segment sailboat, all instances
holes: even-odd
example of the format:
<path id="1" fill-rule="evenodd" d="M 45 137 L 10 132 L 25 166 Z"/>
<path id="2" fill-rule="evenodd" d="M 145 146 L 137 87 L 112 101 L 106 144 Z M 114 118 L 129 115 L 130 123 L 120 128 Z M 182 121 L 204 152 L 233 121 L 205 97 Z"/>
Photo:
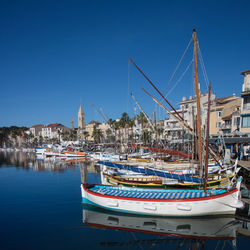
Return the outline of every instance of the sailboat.
<path id="1" fill-rule="evenodd" d="M 177 180 L 165 178 L 163 178 L 155 176 L 130 176 L 124 175 L 126 176 L 112 175 L 106 174 L 104 173 L 107 183 L 110 183 L 111 185 L 115 185 L 131 187 L 152 188 L 172 188 L 170 189 L 184 188 L 203 189 L 204 187 L 203 183 L 199 183 L 184 181 L 180 182 Z M 226 187 L 235 176 L 235 174 L 227 175 L 223 174 L 211 174 L 208 176 L 207 187 L 208 188 L 221 188 Z"/>
<path id="2" fill-rule="evenodd" d="M 200 183 L 204 183 L 204 190 L 182 189 L 173 190 L 171 189 L 148 189 L 124 187 L 115 187 L 106 185 L 84 184 L 81 185 L 82 198 L 82 202 L 98 206 L 109 210 L 128 213 L 137 214 L 156 216 L 179 216 L 183 217 L 194 216 L 218 215 L 225 214 L 234 214 L 237 208 L 243 207 L 243 203 L 239 200 L 240 188 L 242 177 L 237 178 L 233 178 L 227 188 L 221 189 L 216 188 L 211 190 L 207 190 L 207 183 L 208 155 L 209 151 L 208 142 L 208 137 L 209 119 L 207 121 L 206 152 L 206 157 L 204 161 L 202 151 L 203 144 L 201 136 L 200 111 L 198 75 L 197 56 L 197 43 L 196 32 L 194 29 L 193 33 L 196 77 L 196 91 L 197 107 L 199 160 L 200 170 L 205 164 L 205 173 L 204 178 L 191 176 L 185 176 L 186 180 Z M 172 179 L 180 179 L 183 175 L 172 174 Z M 155 170 L 145 169 L 141 171 L 146 171 L 150 174 Z M 210 102 L 210 93 L 209 95 L 209 104 Z M 141 71 L 137 65 L 135 66 Z M 208 112 L 208 118 L 209 118 L 209 110 Z"/>

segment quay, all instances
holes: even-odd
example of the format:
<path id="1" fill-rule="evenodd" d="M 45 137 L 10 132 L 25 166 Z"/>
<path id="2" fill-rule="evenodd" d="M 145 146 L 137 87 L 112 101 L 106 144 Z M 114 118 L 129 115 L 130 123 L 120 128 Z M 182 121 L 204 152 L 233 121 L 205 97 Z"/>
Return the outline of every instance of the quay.
<path id="1" fill-rule="evenodd" d="M 250 161 L 238 161 L 238 165 L 249 171 L 250 171 Z"/>

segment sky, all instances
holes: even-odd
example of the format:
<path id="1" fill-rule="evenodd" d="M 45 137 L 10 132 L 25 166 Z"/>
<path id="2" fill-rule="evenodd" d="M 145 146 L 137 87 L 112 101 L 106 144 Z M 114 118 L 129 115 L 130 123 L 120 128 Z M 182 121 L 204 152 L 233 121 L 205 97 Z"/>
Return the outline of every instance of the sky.
<path id="1" fill-rule="evenodd" d="M 200 49 L 199 58 L 199 80 L 202 92 L 207 92 L 207 80 L 211 81 L 213 93 L 219 98 L 235 94 L 240 97 L 243 80 L 241 72 L 250 69 L 250 1 L 222 1 L 212 1 L 144 0 L 88 1 L 66 0 L 16 0 L 8 1 L 0 0 L 0 127 L 16 125 L 29 127 L 36 124 L 60 123 L 71 128 L 70 120 L 74 120 L 74 126 L 77 127 L 77 115 L 80 105 L 82 105 L 87 123 L 93 120 L 103 122 L 103 118 L 91 104 L 104 111 L 108 118 L 115 119 L 120 118 L 123 112 L 127 112 L 131 118 L 139 111 L 130 95 L 131 92 L 150 118 L 155 110 L 158 119 L 164 119 L 167 115 L 143 92 L 142 87 L 159 100 L 159 95 L 129 61 L 128 56 L 140 67 L 148 78 L 163 92 L 167 94 L 167 98 L 176 109 L 183 96 L 188 97 L 193 95 L 193 66 L 192 62 L 193 44 L 189 46 L 182 60 L 182 56 L 192 37 L 193 28 L 196 29 Z"/>

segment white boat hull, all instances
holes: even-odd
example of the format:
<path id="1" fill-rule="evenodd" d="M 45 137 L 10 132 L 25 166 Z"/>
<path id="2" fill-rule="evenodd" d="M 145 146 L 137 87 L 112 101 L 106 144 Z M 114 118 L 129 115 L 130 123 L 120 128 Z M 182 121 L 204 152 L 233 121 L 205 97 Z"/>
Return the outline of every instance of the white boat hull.
<path id="1" fill-rule="evenodd" d="M 149 199 L 133 198 L 125 197 L 107 196 L 100 194 L 95 193 L 86 188 L 87 187 L 81 184 L 82 198 L 83 203 L 87 203 L 101 207 L 110 210 L 128 213 L 147 215 L 156 216 L 179 216 L 183 217 L 192 216 L 218 215 L 223 214 L 228 214 L 226 215 L 234 214 L 237 208 L 242 206 L 242 202 L 238 200 L 239 192 L 237 188 L 223 194 L 208 197 L 188 199 Z M 133 188 L 131 188 L 131 189 L 133 193 Z"/>

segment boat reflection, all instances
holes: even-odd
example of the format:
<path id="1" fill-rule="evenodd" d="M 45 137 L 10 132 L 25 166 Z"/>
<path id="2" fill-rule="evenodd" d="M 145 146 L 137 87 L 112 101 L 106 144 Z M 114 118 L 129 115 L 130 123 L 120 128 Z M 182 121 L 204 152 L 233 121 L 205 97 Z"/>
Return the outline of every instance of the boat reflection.
<path id="1" fill-rule="evenodd" d="M 47 157 L 39 155 L 34 154 L 36 153 L 29 152 L 25 152 L 17 151 L 11 152 L 3 151 L 5 152 L 0 152 L 0 166 L 8 166 L 21 167 L 28 170 L 28 169 L 32 169 L 35 171 L 43 172 L 46 171 L 59 172 L 63 172 L 67 170 L 68 169 L 72 169 L 76 170 L 76 167 L 80 166 L 87 166 L 91 164 L 84 158 L 70 157 L 71 158 L 64 157 L 66 158 L 56 157 Z"/>
<path id="2" fill-rule="evenodd" d="M 96 228 L 120 230 L 134 232 L 179 238 L 214 240 L 235 240 L 237 228 L 242 226 L 242 222 L 238 221 L 233 217 L 224 217 L 190 218 L 166 218 L 152 217 L 129 215 L 108 211 L 88 205 L 83 205 L 83 223 Z"/>

